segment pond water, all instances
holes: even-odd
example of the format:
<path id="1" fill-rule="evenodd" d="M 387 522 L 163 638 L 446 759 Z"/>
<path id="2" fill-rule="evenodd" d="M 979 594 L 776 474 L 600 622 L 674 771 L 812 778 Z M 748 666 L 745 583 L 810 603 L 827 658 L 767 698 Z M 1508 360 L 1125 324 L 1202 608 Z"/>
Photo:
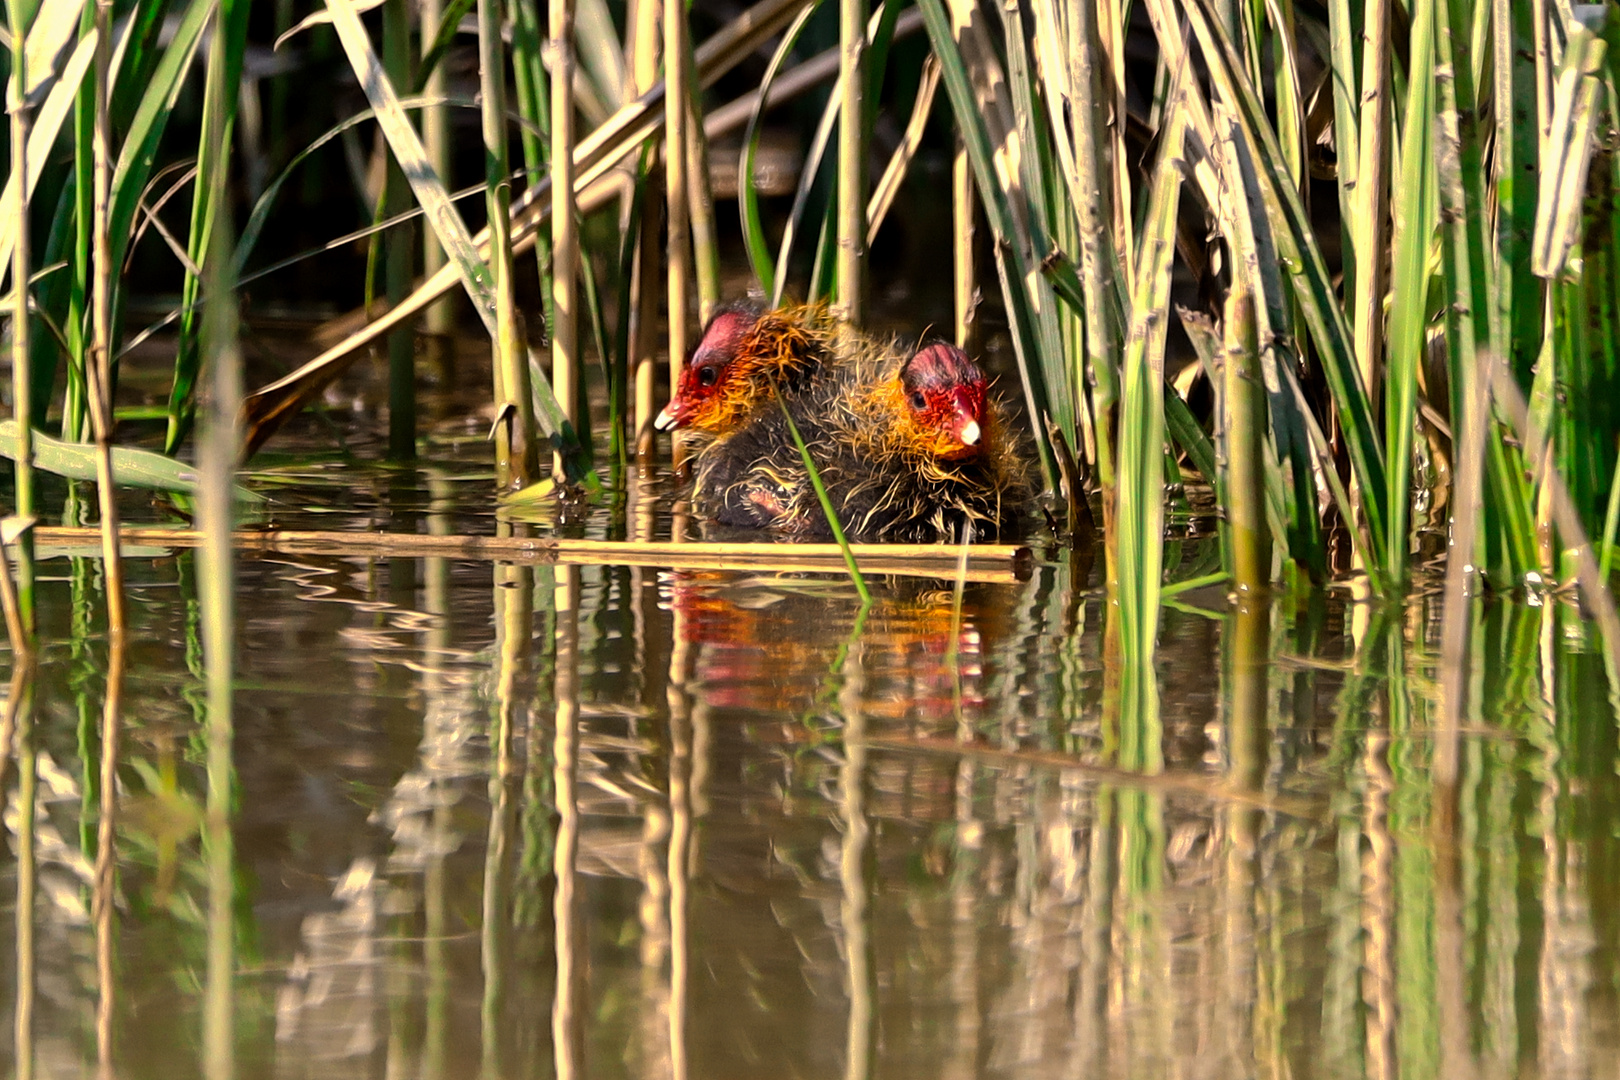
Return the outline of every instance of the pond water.
<path id="1" fill-rule="evenodd" d="M 194 554 L 143 552 L 128 562 L 134 635 L 125 707 L 110 1047 L 118 1075 L 180 1077 L 205 1072 L 209 1000 L 231 1019 L 225 1059 L 240 1076 L 749 1076 L 858 1077 L 1591 1075 L 1617 1059 L 1616 730 L 1602 660 L 1573 611 L 1559 603 L 1483 605 L 1452 806 L 1431 775 L 1439 711 L 1431 601 L 1376 612 L 1333 590 L 1242 619 L 1209 590 L 1180 595 L 1164 618 L 1159 711 L 1122 709 L 1103 668 L 1104 600 L 1088 567 L 1042 560 L 1027 579 L 967 584 L 958 614 L 950 580 L 882 579 L 864 623 L 842 577 L 268 555 L 240 562 L 236 712 L 228 784 L 230 845 L 204 841 L 209 775 Z M 21 864 L 38 880 L 31 920 L 6 929 L 6 1006 L 15 1013 L 18 962 L 35 970 L 29 1037 L 40 1076 L 93 1074 L 97 1058 L 97 941 L 90 915 L 102 670 L 99 563 L 66 555 L 41 562 L 44 638 L 34 728 L 18 766 L 38 777 L 33 849 L 6 866 L 10 902 Z M 349 468 L 342 485 L 302 492 L 352 528 L 381 516 Z M 23 809 L 14 795 L 6 817 L 16 851 Z"/>
<path id="2" fill-rule="evenodd" d="M 1620 757 L 1610 684 L 1595 632 L 1555 596 L 1480 603 L 1452 782 L 1437 778 L 1444 730 L 1435 592 L 1380 609 L 1337 587 L 1239 614 L 1216 588 L 1175 595 L 1163 615 L 1157 706 L 1122 702 L 1102 646 L 1108 613 L 1095 566 L 1039 552 L 1031 572 L 966 583 L 959 601 L 949 578 L 879 578 L 867 613 L 842 575 L 259 553 L 239 561 L 235 713 L 230 731 L 207 722 L 195 553 L 137 548 L 127 562 L 133 629 L 118 768 L 116 920 L 98 933 L 94 918 L 100 710 L 106 655 L 100 563 L 88 553 L 42 549 L 37 714 L 10 767 L 34 799 L 10 785 L 0 1006 L 18 1020 L 0 1052 L 15 1075 L 95 1076 L 102 1052 L 118 1077 L 515 1077 L 1584 1077 L 1612 1071 L 1620 1053 Z M 305 463 L 259 474 L 284 528 L 491 533 L 487 472 L 454 458 L 412 472 Z M 1172 579 L 1206 573 L 1215 556 L 1206 538 L 1172 546 Z M 656 477 L 630 501 L 668 528 L 669 483 Z M 612 515 L 600 508 L 569 528 L 601 537 Z"/>

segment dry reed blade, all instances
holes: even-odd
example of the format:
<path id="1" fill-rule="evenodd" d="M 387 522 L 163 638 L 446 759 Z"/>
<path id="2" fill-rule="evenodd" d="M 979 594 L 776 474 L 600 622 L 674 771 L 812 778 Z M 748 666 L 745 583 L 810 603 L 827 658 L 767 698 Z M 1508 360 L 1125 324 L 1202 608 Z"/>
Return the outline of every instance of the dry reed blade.
<path id="1" fill-rule="evenodd" d="M 896 197 L 922 140 L 942 73 L 937 59 L 931 55 L 925 59 L 912 113 L 902 137 L 872 194 L 866 212 L 868 227 L 866 242 L 868 248 L 874 240 Z"/>

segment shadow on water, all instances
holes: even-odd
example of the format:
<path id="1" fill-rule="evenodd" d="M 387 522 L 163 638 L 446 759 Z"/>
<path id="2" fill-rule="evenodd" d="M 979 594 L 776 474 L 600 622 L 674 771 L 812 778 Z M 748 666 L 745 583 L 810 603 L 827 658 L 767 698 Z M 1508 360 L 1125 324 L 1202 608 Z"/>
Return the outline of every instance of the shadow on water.
<path id="1" fill-rule="evenodd" d="M 137 551 L 127 562 L 130 629 L 124 679 L 113 930 L 97 927 L 98 709 L 107 667 L 99 562 L 82 552 L 39 562 L 41 650 L 31 703 L 19 720 L 5 895 L 15 900 L 2 1005 L 17 1021 L 6 1065 L 19 1074 L 91 1075 L 105 1046 L 111 1075 L 635 1077 L 1447 1076 L 1592 1076 L 1618 1055 L 1617 725 L 1596 633 L 1563 603 L 1484 602 L 1474 623 L 1451 784 L 1435 778 L 1443 725 L 1437 590 L 1386 611 L 1355 605 L 1337 591 L 1230 609 L 1217 589 L 1179 593 L 1163 618 L 1156 701 L 1121 701 L 1103 667 L 1105 605 L 1090 568 L 1044 562 L 1022 583 L 879 580 L 868 612 L 842 577 L 269 555 L 239 563 L 234 750 L 224 777 L 207 720 L 195 554 Z M 458 487 L 437 471 L 423 506 L 429 531 L 449 531 Z M 98 957 L 114 979 L 111 1016 L 98 1028 Z M 229 1032 L 226 1064 L 206 1061 L 207 1030 Z M 226 988 L 210 977 L 222 948 L 237 972 Z M 230 841 L 208 832 L 224 800 Z"/>

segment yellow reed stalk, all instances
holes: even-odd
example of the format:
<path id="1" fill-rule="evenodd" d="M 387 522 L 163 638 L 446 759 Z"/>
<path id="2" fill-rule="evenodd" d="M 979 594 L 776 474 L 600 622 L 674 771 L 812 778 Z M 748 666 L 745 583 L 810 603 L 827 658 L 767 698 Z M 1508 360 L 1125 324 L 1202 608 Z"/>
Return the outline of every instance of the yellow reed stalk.
<path id="1" fill-rule="evenodd" d="M 669 392 L 674 394 L 688 346 L 687 319 L 691 257 L 689 225 L 688 154 L 689 87 L 686 9 L 683 3 L 664 0 L 665 85 L 665 153 L 668 265 L 668 322 Z"/>
<path id="2" fill-rule="evenodd" d="M 870 6 L 867 0 L 840 0 L 840 108 L 838 158 L 836 288 L 833 313 L 842 325 L 859 326 L 864 320 L 864 283 L 867 225 L 867 189 L 866 179 L 867 136 L 864 115 L 866 31 Z"/>
<path id="3" fill-rule="evenodd" d="M 653 420 L 656 414 L 656 328 L 658 313 L 657 271 L 661 263 L 659 216 L 654 212 L 657 170 L 656 163 L 650 165 L 643 198 L 639 242 L 631 280 L 632 330 L 630 362 L 633 368 L 633 442 L 639 464 L 650 464 L 654 446 Z M 632 66 L 632 94 L 639 99 L 659 81 L 659 4 L 653 0 L 632 0 L 628 20 Z"/>
<path id="4" fill-rule="evenodd" d="M 569 423 L 577 423 L 578 351 L 578 278 L 580 257 L 574 167 L 574 103 L 573 82 L 576 63 L 573 28 L 574 0 L 551 0 L 549 9 L 551 46 L 551 200 L 553 325 L 551 329 L 552 383 L 556 399 Z M 552 475 L 558 479 L 564 475 L 562 454 L 554 453 Z"/>

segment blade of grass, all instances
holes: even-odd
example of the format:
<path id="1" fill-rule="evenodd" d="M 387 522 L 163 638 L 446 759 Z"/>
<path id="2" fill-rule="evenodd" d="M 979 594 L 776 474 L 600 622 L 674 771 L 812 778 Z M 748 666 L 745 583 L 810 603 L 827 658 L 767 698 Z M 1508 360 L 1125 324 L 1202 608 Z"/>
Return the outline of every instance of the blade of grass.
<path id="1" fill-rule="evenodd" d="M 1260 351 L 1259 375 L 1266 392 L 1274 454 L 1264 472 L 1268 511 L 1278 541 L 1286 544 L 1290 555 L 1315 582 L 1327 578 L 1327 557 L 1321 531 L 1315 477 L 1304 423 L 1294 396 L 1285 390 L 1281 370 L 1295 364 L 1289 296 L 1279 272 L 1276 241 L 1262 192 L 1258 171 L 1247 141 L 1233 137 L 1228 139 L 1229 160 L 1235 165 L 1243 199 L 1232 199 L 1230 211 L 1248 275 L 1257 294 L 1256 317 L 1257 340 L 1267 344 Z M 1292 507 L 1284 510 L 1284 482 L 1278 471 L 1286 460 L 1292 478 Z"/>
<path id="2" fill-rule="evenodd" d="M 872 597 L 814 461 L 784 399 L 772 389 L 773 394 L 788 426 L 788 430 L 799 452 L 808 476 L 827 521 L 831 532 L 864 606 L 872 603 Z"/>
<path id="3" fill-rule="evenodd" d="M 743 138 L 738 177 L 739 217 L 748 256 L 762 294 L 777 298 L 775 266 L 770 257 L 758 208 L 757 186 L 754 177 L 754 162 L 762 131 L 761 123 L 770 94 L 782 66 L 795 47 L 806 24 L 819 7 L 821 0 L 813 0 L 800 13 L 786 30 L 761 79 L 757 104 L 750 114 Z"/>
<path id="4" fill-rule="evenodd" d="M 1138 251 L 1140 257 L 1132 299 L 1133 317 L 1121 368 L 1122 394 L 1118 452 L 1119 474 L 1118 512 L 1119 605 L 1122 621 L 1121 642 L 1128 682 L 1144 692 L 1157 685 L 1152 666 L 1158 625 L 1162 564 L 1163 514 L 1164 381 L 1163 368 L 1177 209 L 1181 185 L 1180 165 L 1186 124 L 1186 109 L 1178 94 L 1170 110 L 1152 180 L 1147 213 Z"/>
<path id="5" fill-rule="evenodd" d="M 1530 368 L 1541 338 L 1542 301 L 1540 284 L 1528 267 L 1537 209 L 1537 140 L 1534 35 L 1530 25 L 1536 5 L 1503 0 L 1492 0 L 1492 110 L 1496 120 L 1492 176 L 1496 207 L 1497 293 L 1495 303 L 1508 346 L 1506 354 L 1522 386 L 1529 386 Z"/>
<path id="6" fill-rule="evenodd" d="M 197 170 L 186 250 L 188 264 L 182 285 L 179 337 L 170 392 L 164 451 L 174 455 L 191 428 L 193 413 L 192 399 L 201 359 L 199 339 L 201 313 L 198 301 L 202 279 L 196 271 L 209 253 L 209 235 L 220 208 L 210 203 L 212 171 L 216 169 L 229 170 L 231 159 L 231 137 L 234 127 L 247 33 L 248 0 L 221 0 L 215 33 L 210 36 L 207 65 L 223 65 L 222 79 L 207 78 L 203 104 L 203 131 L 198 148 Z M 209 138 L 215 110 L 221 113 L 221 125 L 226 134 L 224 142 L 216 145 Z"/>
<path id="7" fill-rule="evenodd" d="M 151 176 L 159 144 L 203 33 L 216 9 L 215 0 L 193 0 L 173 29 L 173 35 L 157 62 L 133 116 L 124 131 L 124 140 L 113 172 L 108 232 L 112 242 L 113 265 L 123 267 L 142 196 Z"/>
<path id="8" fill-rule="evenodd" d="M 701 93 L 696 83 L 695 66 L 689 58 L 687 68 L 690 85 L 688 100 L 691 124 L 688 146 L 689 206 L 700 325 L 706 325 L 719 303 L 720 285 L 720 252 L 715 223 L 712 187 L 710 180 L 708 144 L 704 130 Z"/>
<path id="9" fill-rule="evenodd" d="M 429 159 L 373 49 L 352 0 L 330 0 L 334 28 L 386 136 L 438 241 L 450 255 L 463 285 L 493 341 L 503 341 L 494 280 Z M 547 385 L 533 396 L 542 404 L 539 419 L 543 430 L 557 442 L 570 463 L 570 479 L 582 479 L 589 471 L 571 427 Z M 528 408 L 527 401 L 517 405 L 520 410 Z M 504 108 L 497 115 L 504 119 Z"/>
<path id="10" fill-rule="evenodd" d="M 1394 200 L 1393 275 L 1386 356 L 1388 375 L 1385 393 L 1385 435 L 1388 467 L 1386 501 L 1389 511 L 1386 545 L 1390 577 L 1404 582 L 1409 542 L 1408 516 L 1411 451 L 1416 407 L 1417 373 L 1425 353 L 1428 316 L 1429 255 L 1437 221 L 1438 196 L 1433 134 L 1436 122 L 1434 78 L 1434 4 L 1428 3 L 1416 7 L 1408 53 L 1409 78 L 1401 138 L 1401 154 Z"/>
<path id="11" fill-rule="evenodd" d="M 1614 551 L 1617 529 L 1620 525 L 1620 457 L 1617 458 L 1612 477 L 1604 521 L 1598 578 L 1605 583 L 1609 583 L 1611 579 Z"/>

